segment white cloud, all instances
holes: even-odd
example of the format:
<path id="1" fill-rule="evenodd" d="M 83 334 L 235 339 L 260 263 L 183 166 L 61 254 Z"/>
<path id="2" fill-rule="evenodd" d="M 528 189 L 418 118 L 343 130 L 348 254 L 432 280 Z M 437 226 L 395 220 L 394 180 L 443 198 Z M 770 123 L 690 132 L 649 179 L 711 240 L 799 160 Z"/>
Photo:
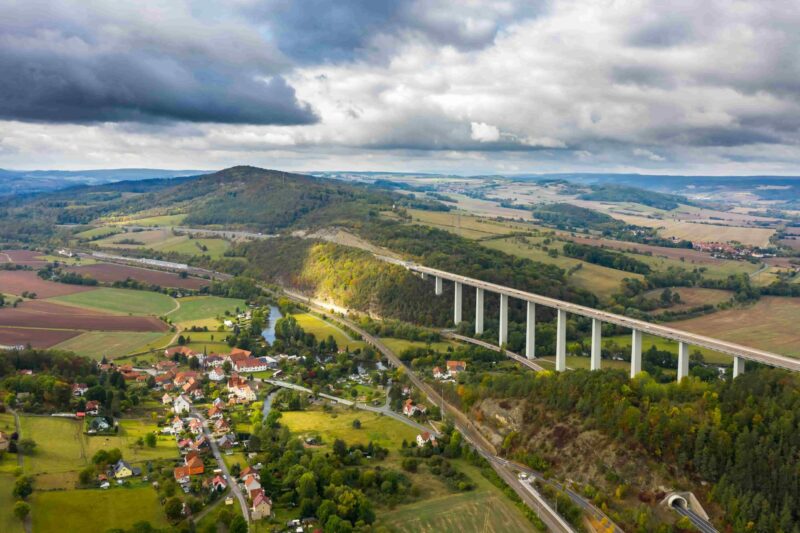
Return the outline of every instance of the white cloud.
<path id="1" fill-rule="evenodd" d="M 660 162 L 661 161 L 665 161 L 665 158 L 649 150 L 638 148 L 633 149 L 633 154 L 637 156 L 646 158 L 652 161 Z"/>
<path id="2" fill-rule="evenodd" d="M 497 127 L 481 122 L 471 122 L 470 126 L 471 128 L 471 139 L 475 140 L 482 143 L 491 142 L 497 142 L 500 138 L 500 132 Z"/>

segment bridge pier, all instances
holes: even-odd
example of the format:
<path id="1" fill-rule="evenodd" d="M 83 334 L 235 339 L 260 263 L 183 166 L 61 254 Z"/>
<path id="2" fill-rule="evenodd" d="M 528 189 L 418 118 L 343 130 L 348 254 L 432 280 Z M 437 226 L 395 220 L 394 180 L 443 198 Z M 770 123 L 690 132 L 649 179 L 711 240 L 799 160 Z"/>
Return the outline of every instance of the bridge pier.
<path id="1" fill-rule="evenodd" d="M 640 330 L 632 329 L 631 358 L 631 378 L 635 377 L 642 369 L 642 333 Z"/>
<path id="2" fill-rule="evenodd" d="M 590 366 L 591 370 L 601 370 L 601 343 L 602 323 L 597 319 L 592 319 L 591 351 L 591 359 Z"/>
<path id="3" fill-rule="evenodd" d="M 683 342 L 679 342 L 678 351 L 678 362 L 677 381 L 679 382 L 685 377 L 689 375 L 689 348 L 687 344 Z"/>
<path id="4" fill-rule="evenodd" d="M 557 313 L 556 351 L 556 371 L 561 372 L 566 370 L 566 321 L 567 323 L 566 311 L 559 309 Z"/>
<path id="5" fill-rule="evenodd" d="M 457 326 L 462 320 L 462 284 L 459 282 L 454 282 L 454 322 Z"/>
<path id="6" fill-rule="evenodd" d="M 484 290 L 481 288 L 476 288 L 476 304 L 475 327 L 475 333 L 479 334 L 483 333 L 484 329 Z"/>
<path id="7" fill-rule="evenodd" d="M 535 311 L 536 307 L 534 302 L 527 301 L 526 342 L 526 349 L 525 354 L 527 358 L 531 359 L 535 358 Z"/>
<path id="8" fill-rule="evenodd" d="M 500 294 L 500 302 L 499 325 L 499 346 L 503 347 L 507 344 L 508 330 L 508 296 L 504 294 Z"/>
<path id="9" fill-rule="evenodd" d="M 443 294 L 443 281 L 441 277 L 436 276 L 435 279 L 435 293 L 437 296 Z"/>
<path id="10" fill-rule="evenodd" d="M 733 362 L 733 377 L 734 379 L 745 372 L 745 359 L 738 357 L 734 357 Z"/>

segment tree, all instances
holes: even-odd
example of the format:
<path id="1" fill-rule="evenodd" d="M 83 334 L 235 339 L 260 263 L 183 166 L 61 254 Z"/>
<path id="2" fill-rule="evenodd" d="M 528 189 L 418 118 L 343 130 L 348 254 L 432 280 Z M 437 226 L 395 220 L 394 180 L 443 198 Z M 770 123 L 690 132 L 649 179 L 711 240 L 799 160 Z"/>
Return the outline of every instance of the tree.
<path id="1" fill-rule="evenodd" d="M 248 527 L 247 523 L 243 517 L 239 515 L 237 515 L 231 520 L 229 528 L 229 533 L 248 533 Z"/>
<path id="2" fill-rule="evenodd" d="M 79 483 L 82 485 L 89 485 L 93 481 L 95 472 L 94 467 L 89 466 L 80 471 L 79 477 Z"/>
<path id="3" fill-rule="evenodd" d="M 344 441 L 340 439 L 335 439 L 333 446 L 333 452 L 337 457 L 342 458 L 347 454 L 347 447 Z"/>
<path id="4" fill-rule="evenodd" d="M 305 498 L 312 499 L 317 495 L 317 487 L 315 478 L 313 473 L 309 472 L 305 472 L 298 480 L 296 488 L 298 495 L 301 499 Z"/>
<path id="5" fill-rule="evenodd" d="M 17 442 L 17 453 L 24 455 L 32 455 L 37 445 L 33 439 L 25 438 L 21 439 Z"/>
<path id="6" fill-rule="evenodd" d="M 186 344 L 186 339 L 183 335 L 179 335 L 178 339 L 177 340 L 178 345 L 182 346 Z"/>
<path id="7" fill-rule="evenodd" d="M 24 521 L 30 513 L 30 505 L 23 501 L 17 501 L 14 505 L 13 510 L 14 514 L 20 521 Z"/>
<path id="8" fill-rule="evenodd" d="M 361 429 L 361 423 L 359 419 L 354 419 L 352 423 L 352 427 L 355 429 Z"/>
<path id="9" fill-rule="evenodd" d="M 147 433 L 144 439 L 147 446 L 151 448 L 155 448 L 156 446 L 157 441 L 156 436 L 154 433 Z"/>
<path id="10" fill-rule="evenodd" d="M 182 509 L 183 505 L 180 499 L 176 497 L 173 497 L 168 499 L 165 505 L 165 512 L 168 519 L 172 521 L 177 521 L 181 519 L 182 513 Z"/>
<path id="11" fill-rule="evenodd" d="M 16 480 L 14 488 L 12 493 L 15 498 L 24 499 L 28 497 L 33 491 L 33 478 L 26 476 L 22 476 Z"/>

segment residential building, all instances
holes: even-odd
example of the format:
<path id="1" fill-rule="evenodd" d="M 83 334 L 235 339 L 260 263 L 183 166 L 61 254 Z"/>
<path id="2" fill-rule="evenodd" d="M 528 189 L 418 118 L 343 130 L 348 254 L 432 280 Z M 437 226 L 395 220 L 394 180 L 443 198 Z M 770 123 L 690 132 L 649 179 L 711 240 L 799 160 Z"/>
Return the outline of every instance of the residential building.
<path id="1" fill-rule="evenodd" d="M 259 520 L 271 516 L 272 501 L 262 491 L 254 497 L 252 501 L 251 516 L 254 520 Z"/>
<path id="2" fill-rule="evenodd" d="M 417 435 L 416 440 L 418 446 L 421 447 L 429 443 L 433 446 L 437 445 L 436 444 L 436 440 L 435 436 L 428 432 L 424 432 Z"/>
<path id="3" fill-rule="evenodd" d="M 112 468 L 114 477 L 117 479 L 122 479 L 127 478 L 133 476 L 137 476 L 141 474 L 141 470 L 137 467 L 132 466 L 124 460 L 120 459 Z"/>
<path id="4" fill-rule="evenodd" d="M 173 405 L 173 411 L 178 414 L 183 413 L 187 413 L 191 410 L 193 403 L 191 399 L 185 395 L 182 394 L 175 398 Z"/>

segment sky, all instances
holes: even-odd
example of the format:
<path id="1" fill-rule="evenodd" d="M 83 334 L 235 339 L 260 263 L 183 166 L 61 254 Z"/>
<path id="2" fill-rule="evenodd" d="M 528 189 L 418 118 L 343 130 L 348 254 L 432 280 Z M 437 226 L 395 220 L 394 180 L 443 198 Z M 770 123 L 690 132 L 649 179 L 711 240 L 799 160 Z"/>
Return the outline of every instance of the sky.
<path id="1" fill-rule="evenodd" d="M 452 0 L 252 0 L 200 1 L 0 0 L 0 169 L 77 169 L 130 167 L 212 169 L 244 164 L 291 170 L 368 170 L 458 173 L 637 172 L 723 175 L 800 173 L 800 11 L 794 2 L 718 0 Z"/>

